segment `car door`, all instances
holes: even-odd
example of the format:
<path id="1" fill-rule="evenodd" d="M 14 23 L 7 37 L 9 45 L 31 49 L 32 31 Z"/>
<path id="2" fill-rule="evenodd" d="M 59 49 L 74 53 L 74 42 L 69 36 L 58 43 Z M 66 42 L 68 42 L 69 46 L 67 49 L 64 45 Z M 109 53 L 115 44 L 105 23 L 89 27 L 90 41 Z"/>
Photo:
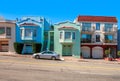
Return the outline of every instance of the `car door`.
<path id="1" fill-rule="evenodd" d="M 46 58 L 47 52 L 43 52 L 40 54 L 40 58 Z"/>
<path id="2" fill-rule="evenodd" d="M 53 52 L 49 51 L 47 54 L 47 58 L 51 59 L 52 55 L 53 57 Z"/>

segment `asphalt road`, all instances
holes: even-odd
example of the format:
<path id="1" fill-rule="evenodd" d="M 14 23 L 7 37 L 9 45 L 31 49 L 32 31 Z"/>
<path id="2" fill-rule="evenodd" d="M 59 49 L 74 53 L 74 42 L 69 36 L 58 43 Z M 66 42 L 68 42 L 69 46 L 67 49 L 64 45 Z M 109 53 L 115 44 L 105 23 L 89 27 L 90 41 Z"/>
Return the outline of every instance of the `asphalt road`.
<path id="1" fill-rule="evenodd" d="M 1 56 L 0 56 L 0 81 L 120 81 L 120 63 L 113 63 L 91 62 L 81 61 L 77 62 L 65 61 L 58 61 L 46 60 L 42 59 L 38 60 L 32 58 L 20 57 Z"/>

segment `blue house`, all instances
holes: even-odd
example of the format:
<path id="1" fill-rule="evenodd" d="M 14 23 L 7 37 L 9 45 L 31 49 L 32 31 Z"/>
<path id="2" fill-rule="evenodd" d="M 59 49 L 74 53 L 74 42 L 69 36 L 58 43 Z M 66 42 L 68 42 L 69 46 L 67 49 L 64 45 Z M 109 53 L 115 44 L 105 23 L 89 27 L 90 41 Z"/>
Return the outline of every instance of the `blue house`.
<path id="1" fill-rule="evenodd" d="M 20 43 L 24 43 L 23 44 L 22 54 L 31 53 L 33 53 L 32 43 L 40 43 L 42 44 L 42 48 L 41 51 L 47 49 L 48 36 L 46 35 L 51 28 L 50 29 L 51 25 L 50 24 L 45 18 L 41 17 L 24 17 L 21 19 L 17 19 L 16 26 L 16 42 Z"/>

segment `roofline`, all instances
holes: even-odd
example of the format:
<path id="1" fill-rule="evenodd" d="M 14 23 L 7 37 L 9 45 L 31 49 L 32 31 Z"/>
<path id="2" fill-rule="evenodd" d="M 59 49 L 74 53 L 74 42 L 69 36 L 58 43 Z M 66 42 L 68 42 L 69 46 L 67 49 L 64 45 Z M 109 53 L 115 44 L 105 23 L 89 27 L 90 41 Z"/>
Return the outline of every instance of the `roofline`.
<path id="1" fill-rule="evenodd" d="M 112 22 L 114 23 L 118 23 L 118 20 L 116 16 L 99 16 L 87 15 L 78 15 L 76 19 L 75 20 L 78 20 L 79 16 L 84 16 L 97 17 L 111 17 L 116 18 L 117 22 Z M 86 21 L 86 22 L 90 22 L 88 21 Z M 93 20 L 92 22 L 94 22 Z M 77 21 L 77 22 L 78 22 L 79 21 Z M 84 22 L 85 22 L 85 21 L 84 21 Z"/>
<path id="2" fill-rule="evenodd" d="M 73 22 L 66 20 L 68 21 L 63 21 L 55 24 L 53 25 L 58 25 L 66 23 L 69 23 L 74 24 L 80 26 L 80 25 Z"/>

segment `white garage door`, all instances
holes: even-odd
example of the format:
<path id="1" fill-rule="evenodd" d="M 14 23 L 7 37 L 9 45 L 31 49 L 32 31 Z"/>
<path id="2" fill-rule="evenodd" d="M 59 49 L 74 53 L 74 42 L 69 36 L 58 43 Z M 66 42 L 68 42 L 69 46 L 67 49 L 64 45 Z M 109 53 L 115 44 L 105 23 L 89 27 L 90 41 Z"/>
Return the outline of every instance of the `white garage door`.
<path id="1" fill-rule="evenodd" d="M 99 47 L 94 47 L 92 50 L 92 57 L 95 58 L 103 58 L 103 48 Z"/>
<path id="2" fill-rule="evenodd" d="M 88 47 L 81 47 L 81 50 L 83 58 L 90 58 L 90 48 Z"/>

